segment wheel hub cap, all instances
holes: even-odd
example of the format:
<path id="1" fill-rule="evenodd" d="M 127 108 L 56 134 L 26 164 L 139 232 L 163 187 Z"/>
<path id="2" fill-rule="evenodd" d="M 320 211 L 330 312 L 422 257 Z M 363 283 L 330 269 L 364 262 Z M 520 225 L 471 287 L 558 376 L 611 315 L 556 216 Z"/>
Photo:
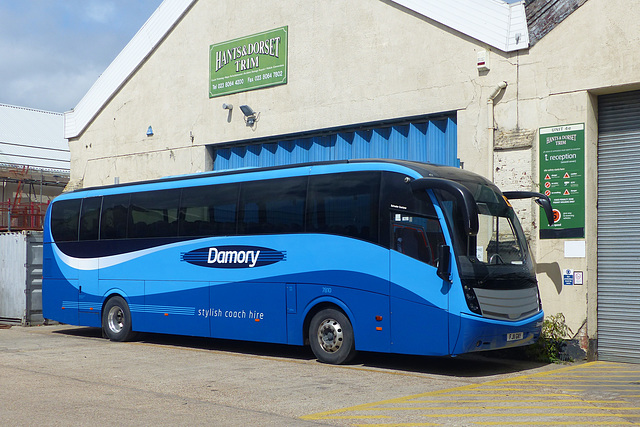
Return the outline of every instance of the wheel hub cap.
<path id="1" fill-rule="evenodd" d="M 111 331 L 118 333 L 123 329 L 124 325 L 123 318 L 124 318 L 124 314 L 120 307 L 112 307 L 108 314 L 108 326 Z"/>
<path id="2" fill-rule="evenodd" d="M 339 350 L 343 342 L 343 334 L 341 325 L 335 319 L 325 319 L 320 325 L 318 329 L 318 341 L 323 350 L 330 353 L 333 353 Z"/>

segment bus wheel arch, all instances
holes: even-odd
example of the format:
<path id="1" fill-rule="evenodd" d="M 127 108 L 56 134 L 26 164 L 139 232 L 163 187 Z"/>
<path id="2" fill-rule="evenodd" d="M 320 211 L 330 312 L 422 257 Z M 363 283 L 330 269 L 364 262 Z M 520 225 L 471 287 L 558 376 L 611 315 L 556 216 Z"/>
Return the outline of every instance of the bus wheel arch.
<path id="1" fill-rule="evenodd" d="M 322 303 L 313 307 L 306 316 L 304 324 L 305 342 L 309 344 L 319 362 L 331 364 L 344 364 L 349 362 L 356 356 L 355 337 L 352 321 L 342 308 L 335 304 L 329 303 Z"/>
<path id="2" fill-rule="evenodd" d="M 103 334 L 112 341 L 116 341 L 120 342 L 132 340 L 136 334 L 132 330 L 132 323 L 131 312 L 128 304 L 124 298 L 117 294 L 112 294 L 105 302 L 102 309 L 102 323 Z"/>

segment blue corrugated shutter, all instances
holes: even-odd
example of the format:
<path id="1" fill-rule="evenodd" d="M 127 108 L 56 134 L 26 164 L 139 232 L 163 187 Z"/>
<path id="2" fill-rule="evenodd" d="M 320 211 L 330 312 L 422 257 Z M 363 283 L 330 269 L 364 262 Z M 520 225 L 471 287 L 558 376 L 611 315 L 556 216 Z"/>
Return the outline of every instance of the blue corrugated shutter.
<path id="1" fill-rule="evenodd" d="M 214 170 L 236 169 L 243 167 L 264 167 L 321 161 L 372 158 L 400 159 L 440 164 L 459 167 L 459 160 L 457 156 L 457 128 L 455 116 L 391 125 L 387 125 L 364 130 L 353 130 L 337 131 L 332 134 L 313 136 L 306 136 L 298 139 L 272 140 L 255 144 L 220 148 L 215 150 L 214 159 Z"/>

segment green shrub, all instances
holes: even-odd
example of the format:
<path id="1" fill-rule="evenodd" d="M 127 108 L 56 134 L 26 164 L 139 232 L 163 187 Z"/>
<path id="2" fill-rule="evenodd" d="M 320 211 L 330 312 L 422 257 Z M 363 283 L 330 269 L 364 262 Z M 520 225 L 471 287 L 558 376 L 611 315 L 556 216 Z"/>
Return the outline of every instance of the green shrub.
<path id="1" fill-rule="evenodd" d="M 536 343 L 529 347 L 529 355 L 539 361 L 555 363 L 561 362 L 560 354 L 564 345 L 564 339 L 569 338 L 572 332 L 566 323 L 564 315 L 561 313 L 545 318 L 543 323 L 541 335 Z"/>

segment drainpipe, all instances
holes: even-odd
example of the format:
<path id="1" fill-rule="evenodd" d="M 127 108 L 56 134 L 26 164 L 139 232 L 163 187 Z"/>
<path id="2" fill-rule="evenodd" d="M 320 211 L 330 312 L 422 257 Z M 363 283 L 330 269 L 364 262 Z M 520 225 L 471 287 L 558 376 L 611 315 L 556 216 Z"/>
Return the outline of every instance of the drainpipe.
<path id="1" fill-rule="evenodd" d="M 495 137 L 494 130 L 495 132 L 494 113 L 494 99 L 501 91 L 505 89 L 508 85 L 506 81 L 502 81 L 496 86 L 490 95 L 487 100 L 488 132 L 488 139 L 490 146 L 489 155 L 490 153 L 489 165 L 490 169 L 488 177 L 493 183 L 494 177 L 494 151 Z"/>

